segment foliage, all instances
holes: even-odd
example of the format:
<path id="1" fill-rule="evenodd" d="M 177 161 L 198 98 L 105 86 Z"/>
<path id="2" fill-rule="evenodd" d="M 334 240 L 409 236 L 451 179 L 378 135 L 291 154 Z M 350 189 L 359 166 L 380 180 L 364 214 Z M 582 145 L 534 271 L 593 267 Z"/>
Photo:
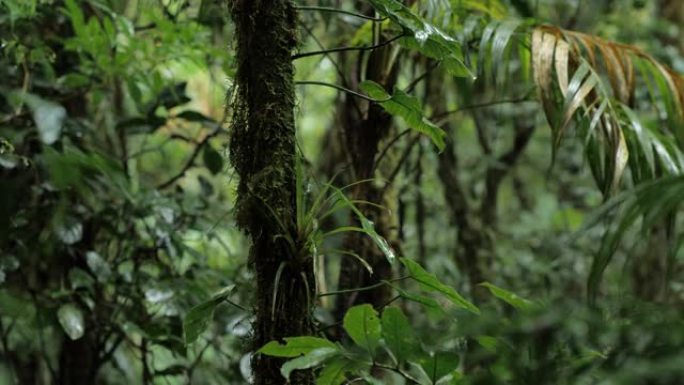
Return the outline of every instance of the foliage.
<path id="1" fill-rule="evenodd" d="M 291 54 L 295 68 L 297 133 L 295 191 L 268 191 L 276 197 L 291 196 L 297 216 L 288 224 L 265 203 L 250 218 L 270 218 L 291 258 L 275 264 L 274 290 L 262 298 L 272 316 L 293 285 L 284 271 L 291 266 L 313 273 L 312 292 L 314 334 L 289 336 L 256 346 L 252 341 L 258 272 L 249 258 L 249 242 L 237 231 L 234 205 L 238 181 L 227 154 L 235 72 L 234 29 L 223 1 L 91 0 L 0 0 L 0 295 L 0 384 L 242 384 L 255 380 L 249 364 L 253 357 L 277 357 L 283 384 L 308 370 L 319 384 L 679 384 L 684 377 L 682 197 L 684 193 L 684 19 L 679 1 L 434 0 L 296 1 L 300 50 Z M 341 285 L 349 261 L 370 278 L 352 289 Z M 356 175 L 350 148 L 367 149 L 367 176 Z M 371 305 L 352 301 L 380 289 L 390 296 Z M 269 190 L 269 181 L 256 178 L 249 189 Z"/>

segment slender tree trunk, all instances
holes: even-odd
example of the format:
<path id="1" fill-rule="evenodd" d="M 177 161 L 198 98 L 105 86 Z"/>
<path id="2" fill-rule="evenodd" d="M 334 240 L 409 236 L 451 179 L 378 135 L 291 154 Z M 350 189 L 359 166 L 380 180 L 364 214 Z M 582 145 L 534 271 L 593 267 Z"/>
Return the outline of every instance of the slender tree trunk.
<path id="1" fill-rule="evenodd" d="M 58 385 L 91 385 L 95 383 L 95 379 L 97 375 L 97 368 L 96 359 L 99 352 L 95 346 L 90 334 L 86 334 L 81 338 L 77 340 L 73 340 L 66 338 L 63 340 L 59 358 L 59 374 Z"/>
<path id="2" fill-rule="evenodd" d="M 379 145 L 391 133 L 392 117 L 377 104 L 369 103 L 362 117 L 356 116 L 353 101 L 347 95 L 342 121 L 345 135 L 346 147 L 351 159 L 353 176 L 358 181 L 373 179 L 377 166 L 375 162 Z M 338 289 L 350 289 L 372 285 L 381 281 L 391 278 L 392 272 L 391 266 L 382 253 L 367 236 L 355 232 L 349 234 L 344 241 L 344 248 L 356 254 L 367 262 L 374 269 L 372 274 L 357 261 L 351 258 L 344 258 L 341 263 L 338 285 Z M 374 50 L 369 54 L 366 70 L 365 79 L 372 80 L 391 90 L 396 82 L 397 76 L 397 68 L 391 58 L 392 50 L 391 46 Z M 378 308 L 384 305 L 390 299 L 390 292 L 387 287 L 379 287 L 375 289 L 338 296 L 335 312 L 337 318 L 341 318 L 349 307 L 363 303 L 369 303 Z M 388 239 L 390 246 L 397 248 L 396 237 L 392 237 L 393 218 L 389 218 L 389 210 L 367 205 L 362 205 L 358 208 L 373 222 L 378 233 Z M 372 182 L 364 182 L 355 186 L 351 193 L 353 199 L 385 205 L 393 203 L 385 199 L 387 192 L 384 186 L 379 186 Z"/>
<path id="3" fill-rule="evenodd" d="M 291 55 L 296 45 L 296 15 L 290 0 L 231 0 L 231 9 L 236 29 L 238 68 L 236 77 L 237 95 L 230 147 L 230 158 L 240 178 L 238 189 L 237 210 L 238 225 L 251 236 L 253 242 L 250 252 L 250 260 L 256 276 L 255 320 L 253 327 L 253 349 L 257 349 L 272 340 L 278 340 L 288 336 L 309 335 L 312 331 L 311 305 L 315 294 L 312 259 L 297 237 L 294 166 L 296 153 L 295 141 L 293 71 Z M 255 385 L 286 383 L 279 370 L 284 360 L 262 355 L 256 355 L 251 359 Z M 312 375 L 308 370 L 293 373 L 290 381 L 294 384 L 313 384 Z"/>

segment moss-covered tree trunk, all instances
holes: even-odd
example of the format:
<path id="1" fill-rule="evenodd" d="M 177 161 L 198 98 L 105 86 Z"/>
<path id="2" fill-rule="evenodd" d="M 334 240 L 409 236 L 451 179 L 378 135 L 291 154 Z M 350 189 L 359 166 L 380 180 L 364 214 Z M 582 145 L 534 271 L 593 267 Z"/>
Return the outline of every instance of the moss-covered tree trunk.
<path id="1" fill-rule="evenodd" d="M 312 334 L 311 304 L 314 297 L 313 265 L 310 256 L 300 248 L 296 233 L 295 163 L 296 149 L 295 141 L 293 71 L 291 55 L 296 45 L 295 31 L 296 17 L 292 4 L 287 0 L 231 0 L 231 10 L 236 29 L 238 68 L 236 77 L 237 95 L 230 147 L 230 158 L 240 178 L 238 189 L 237 215 L 238 225 L 250 235 L 253 243 L 250 252 L 251 263 L 255 273 L 256 297 L 255 306 L 256 318 L 253 327 L 253 348 L 257 349 L 269 341 L 285 337 Z M 257 354 L 251 359 L 255 385 L 286 383 L 279 370 L 284 360 Z M 313 382 L 310 372 L 296 372 L 291 379 L 292 384 L 308 384 Z"/>

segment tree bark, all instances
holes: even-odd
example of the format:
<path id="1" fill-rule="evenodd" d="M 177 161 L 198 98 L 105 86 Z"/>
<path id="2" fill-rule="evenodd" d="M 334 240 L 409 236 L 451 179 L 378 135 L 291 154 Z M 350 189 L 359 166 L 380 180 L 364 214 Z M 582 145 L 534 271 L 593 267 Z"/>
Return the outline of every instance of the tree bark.
<path id="1" fill-rule="evenodd" d="M 362 116 L 356 116 L 350 96 L 346 96 L 341 122 L 345 137 L 346 148 L 351 159 L 353 178 L 357 181 L 373 179 L 378 166 L 375 161 L 380 143 L 389 136 L 392 126 L 392 117 L 375 103 L 369 103 Z M 372 274 L 357 261 L 351 258 L 342 258 L 337 289 L 344 290 L 368 286 L 392 278 L 392 268 L 384 255 L 368 237 L 362 233 L 352 232 L 344 239 L 344 248 L 354 253 L 367 262 L 373 270 Z M 398 248 L 397 238 L 393 236 L 394 218 L 390 218 L 391 201 L 387 200 L 387 187 L 376 185 L 373 180 L 357 184 L 351 191 L 352 199 L 385 205 L 386 209 L 361 204 L 359 208 L 365 216 L 375 224 L 375 229 L 379 234 L 387 239 L 391 247 Z M 375 81 L 390 91 L 396 83 L 398 69 L 391 57 L 393 47 L 385 47 L 374 50 L 369 54 L 366 68 L 365 79 Z M 371 290 L 341 295 L 337 298 L 335 315 L 340 320 L 348 308 L 357 304 L 368 303 L 379 309 L 390 299 L 391 291 L 385 285 Z"/>
<path id="2" fill-rule="evenodd" d="M 291 55 L 296 45 L 296 13 L 289 0 L 231 0 L 231 10 L 236 29 L 238 68 L 236 76 L 237 94 L 230 147 L 231 162 L 240 178 L 236 208 L 238 226 L 252 237 L 250 261 L 254 271 L 256 284 L 255 317 L 253 328 L 253 350 L 257 349 L 272 340 L 280 340 L 286 336 L 311 335 L 313 326 L 311 312 L 315 288 L 311 255 L 302 247 L 303 241 L 298 238 L 296 224 L 295 174 L 294 170 L 296 151 L 295 143 L 293 69 Z M 251 358 L 255 385 L 286 383 L 279 371 L 284 359 L 257 354 Z M 311 371 L 297 371 L 291 377 L 292 384 L 312 384 L 313 378 Z"/>

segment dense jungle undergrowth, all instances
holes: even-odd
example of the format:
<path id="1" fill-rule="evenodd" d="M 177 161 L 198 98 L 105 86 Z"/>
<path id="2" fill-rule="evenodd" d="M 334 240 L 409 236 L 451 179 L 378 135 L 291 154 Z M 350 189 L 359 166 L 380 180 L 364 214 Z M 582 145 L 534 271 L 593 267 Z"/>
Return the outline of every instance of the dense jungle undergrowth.
<path id="1" fill-rule="evenodd" d="M 467 385 L 681 385 L 684 380 L 684 222 L 684 0 L 0 0 L 0 385 L 372 384 Z"/>

